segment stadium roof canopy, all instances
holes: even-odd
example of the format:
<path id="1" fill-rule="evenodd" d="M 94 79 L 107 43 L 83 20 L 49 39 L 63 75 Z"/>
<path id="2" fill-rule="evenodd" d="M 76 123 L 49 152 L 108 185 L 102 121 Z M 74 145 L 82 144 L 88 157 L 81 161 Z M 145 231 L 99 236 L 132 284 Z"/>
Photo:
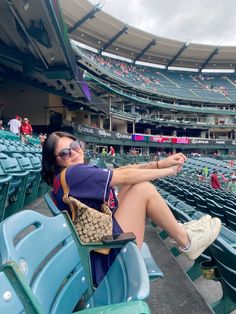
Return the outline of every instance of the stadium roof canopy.
<path id="1" fill-rule="evenodd" d="M 133 27 L 129 26 L 108 14 L 102 11 L 102 6 L 99 2 L 95 6 L 86 0 L 60 0 L 63 13 L 68 29 L 71 38 L 86 45 L 96 49 L 100 52 L 105 52 L 121 56 L 132 60 L 158 64 L 166 67 L 170 66 L 175 67 L 192 68 L 200 70 L 205 69 L 229 69 L 234 70 L 236 67 L 236 46 L 217 46 L 198 44 L 187 42 L 186 43 L 156 36 Z"/>

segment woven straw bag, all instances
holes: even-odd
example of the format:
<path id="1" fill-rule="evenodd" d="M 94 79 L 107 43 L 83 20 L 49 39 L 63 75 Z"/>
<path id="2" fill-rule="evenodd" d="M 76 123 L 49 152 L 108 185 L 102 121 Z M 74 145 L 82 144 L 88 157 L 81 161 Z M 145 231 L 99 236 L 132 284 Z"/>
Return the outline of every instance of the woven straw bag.
<path id="1" fill-rule="evenodd" d="M 61 173 L 60 177 L 63 190 L 64 194 L 63 196 L 63 200 L 70 208 L 72 215 L 72 221 L 79 236 L 82 242 L 85 243 L 96 242 L 101 241 L 103 236 L 108 235 L 112 235 L 112 213 L 107 204 L 108 203 L 103 203 L 101 207 L 101 212 L 84 204 L 77 199 L 69 195 L 69 188 L 66 182 L 66 168 Z"/>

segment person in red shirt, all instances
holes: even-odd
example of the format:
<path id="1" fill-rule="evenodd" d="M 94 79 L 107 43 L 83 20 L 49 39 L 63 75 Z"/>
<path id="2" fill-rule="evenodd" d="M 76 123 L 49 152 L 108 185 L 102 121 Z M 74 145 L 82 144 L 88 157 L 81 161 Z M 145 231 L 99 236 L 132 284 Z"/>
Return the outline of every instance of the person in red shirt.
<path id="1" fill-rule="evenodd" d="M 109 155 L 114 156 L 115 156 L 115 150 L 111 145 L 110 148 Z"/>
<path id="2" fill-rule="evenodd" d="M 20 129 L 21 134 L 29 136 L 31 136 L 33 131 L 31 124 L 29 122 L 28 118 L 24 118 L 21 126 Z"/>
<path id="3" fill-rule="evenodd" d="M 221 185 L 218 178 L 218 173 L 215 169 L 215 171 L 213 171 L 213 173 L 210 178 L 211 180 L 211 187 L 214 189 L 220 189 L 221 187 Z"/>
<path id="4" fill-rule="evenodd" d="M 20 127 L 20 131 L 21 139 L 23 143 L 28 144 L 28 140 L 27 138 L 32 136 L 33 129 L 32 128 L 31 124 L 29 122 L 28 118 L 24 118 L 22 123 Z"/>

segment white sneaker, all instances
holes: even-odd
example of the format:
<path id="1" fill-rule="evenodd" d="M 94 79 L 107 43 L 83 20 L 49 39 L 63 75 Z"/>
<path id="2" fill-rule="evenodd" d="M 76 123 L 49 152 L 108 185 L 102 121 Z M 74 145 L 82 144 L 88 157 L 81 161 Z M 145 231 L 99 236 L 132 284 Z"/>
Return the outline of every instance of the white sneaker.
<path id="1" fill-rule="evenodd" d="M 208 221 L 212 218 L 211 216 L 207 214 L 207 215 L 202 216 L 197 220 L 192 220 L 184 223 L 178 222 L 178 223 L 186 229 L 191 228 L 191 226 L 192 226 L 199 223 L 199 221 L 204 222 L 204 221 Z M 170 238 L 170 242 L 175 245 L 177 244 L 176 240 L 172 238 Z"/>
<path id="2" fill-rule="evenodd" d="M 199 222 L 204 222 L 209 221 L 213 218 L 209 215 L 207 214 L 203 216 L 202 216 L 197 220 L 195 220 L 189 221 L 183 224 L 183 226 L 187 228 L 192 228 L 190 227 L 196 224 L 199 224 Z"/>
<path id="3" fill-rule="evenodd" d="M 213 218 L 211 219 L 206 221 L 201 219 L 197 220 L 194 224 L 190 225 L 188 225 L 185 227 L 189 237 L 190 241 L 191 241 L 190 246 L 187 250 L 180 249 L 190 260 L 194 260 L 200 256 L 206 248 L 210 246 L 212 244 L 219 234 L 221 227 L 221 220 L 218 218 Z"/>

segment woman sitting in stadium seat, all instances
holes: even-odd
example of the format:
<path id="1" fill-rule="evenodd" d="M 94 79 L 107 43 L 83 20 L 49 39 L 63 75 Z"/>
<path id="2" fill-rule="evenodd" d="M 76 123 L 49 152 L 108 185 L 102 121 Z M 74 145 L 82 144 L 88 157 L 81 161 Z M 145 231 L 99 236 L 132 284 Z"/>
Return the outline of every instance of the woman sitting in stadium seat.
<path id="1" fill-rule="evenodd" d="M 63 192 L 60 179 L 60 172 L 67 166 L 66 179 L 70 189 L 70 195 L 81 200 L 85 204 L 98 210 L 104 201 L 108 201 L 109 206 L 113 214 L 113 234 L 125 232 L 133 232 L 136 236 L 138 246 L 141 247 L 144 238 L 145 224 L 145 218 L 148 217 L 165 230 L 176 241 L 179 248 L 186 256 L 192 260 L 196 259 L 215 239 L 218 235 L 220 231 L 221 223 L 218 218 L 212 218 L 208 215 L 204 216 L 200 220 L 181 225 L 176 220 L 172 214 L 166 203 L 157 190 L 149 181 L 157 179 L 162 177 L 176 175 L 179 171 L 187 158 L 181 153 L 172 155 L 165 159 L 144 164 L 129 165 L 115 169 L 103 169 L 93 166 L 84 163 L 84 145 L 72 135 L 62 132 L 54 132 L 48 136 L 43 145 L 42 171 L 43 177 L 47 183 L 53 186 L 53 194 L 55 198 L 55 202 L 60 210 L 66 209 L 70 212 L 68 207 L 63 201 Z M 108 256 L 93 252 L 92 255 L 92 262 L 94 281 L 98 284 L 102 278 L 117 254 L 117 250 L 111 250 Z M 120 191 L 117 200 L 113 187 L 120 186 Z"/>

